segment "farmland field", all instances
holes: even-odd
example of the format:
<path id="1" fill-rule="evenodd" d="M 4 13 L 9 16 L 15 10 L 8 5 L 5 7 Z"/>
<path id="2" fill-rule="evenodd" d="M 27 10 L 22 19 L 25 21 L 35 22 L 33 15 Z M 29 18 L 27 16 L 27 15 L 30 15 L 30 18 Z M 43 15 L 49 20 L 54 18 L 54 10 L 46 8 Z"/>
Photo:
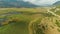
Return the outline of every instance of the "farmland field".
<path id="1" fill-rule="evenodd" d="M 60 34 L 60 14 L 59 10 L 60 12 L 60 8 L 55 8 L 57 9 L 53 8 L 49 9 L 51 8 L 0 8 L 0 34 Z"/>

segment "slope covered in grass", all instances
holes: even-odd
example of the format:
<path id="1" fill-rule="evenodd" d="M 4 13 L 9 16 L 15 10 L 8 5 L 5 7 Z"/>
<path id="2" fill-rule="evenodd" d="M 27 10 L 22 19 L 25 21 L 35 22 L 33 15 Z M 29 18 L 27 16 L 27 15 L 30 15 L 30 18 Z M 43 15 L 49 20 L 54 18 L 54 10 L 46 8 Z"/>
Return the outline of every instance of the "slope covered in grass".
<path id="1" fill-rule="evenodd" d="M 56 16 L 55 16 L 52 14 L 48 12 L 47 8 L 2 8 L 0 11 L 0 34 L 56 34 L 54 33 L 59 34 L 60 34 L 59 30 L 60 32 L 60 18 L 59 18 Z M 59 14 L 58 10 L 56 13 L 55 10 L 53 10 L 54 8 L 49 9 L 48 7 L 49 10 L 58 15 Z M 59 11 L 60 11 L 60 10 L 59 9 Z"/>

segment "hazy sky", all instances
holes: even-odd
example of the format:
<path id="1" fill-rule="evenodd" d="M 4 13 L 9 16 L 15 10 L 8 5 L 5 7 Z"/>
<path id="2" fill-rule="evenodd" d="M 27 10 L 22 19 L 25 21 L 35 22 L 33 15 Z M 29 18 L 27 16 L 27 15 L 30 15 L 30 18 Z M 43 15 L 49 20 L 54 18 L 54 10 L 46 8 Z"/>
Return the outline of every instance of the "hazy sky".
<path id="1" fill-rule="evenodd" d="M 50 5 L 60 0 L 23 0 L 23 1 L 32 3 L 38 5 Z"/>

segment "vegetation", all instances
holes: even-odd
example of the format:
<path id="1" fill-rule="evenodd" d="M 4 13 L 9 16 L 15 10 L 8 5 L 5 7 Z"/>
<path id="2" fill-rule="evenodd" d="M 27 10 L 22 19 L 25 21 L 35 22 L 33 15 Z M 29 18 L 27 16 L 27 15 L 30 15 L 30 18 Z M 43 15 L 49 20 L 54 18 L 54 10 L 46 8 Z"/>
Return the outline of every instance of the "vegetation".
<path id="1" fill-rule="evenodd" d="M 59 23 L 56 19 L 56 24 L 59 28 L 60 26 L 60 21 Z"/>
<path id="2" fill-rule="evenodd" d="M 30 23 L 33 23 L 31 25 L 31 29 L 30 29 L 33 33 L 32 34 L 46 34 L 45 30 L 46 31 L 47 29 L 47 32 L 49 28 L 52 27 L 53 28 L 55 27 L 51 26 L 51 22 L 52 24 L 56 21 L 55 25 L 56 24 L 59 28 L 60 26 L 60 22 L 58 21 L 59 19 L 51 14 L 52 13 L 47 13 L 47 8 L 0 8 L 0 34 L 30 34 L 29 32 L 29 28 L 28 28 Z M 54 10 L 53 11 L 56 9 L 53 10 L 53 9 L 50 11 Z M 56 12 L 54 12 L 54 13 L 55 13 Z M 50 24 L 50 27 L 49 26 Z"/>
<path id="3" fill-rule="evenodd" d="M 60 33 L 60 29 L 56 29 L 59 31 Z"/>

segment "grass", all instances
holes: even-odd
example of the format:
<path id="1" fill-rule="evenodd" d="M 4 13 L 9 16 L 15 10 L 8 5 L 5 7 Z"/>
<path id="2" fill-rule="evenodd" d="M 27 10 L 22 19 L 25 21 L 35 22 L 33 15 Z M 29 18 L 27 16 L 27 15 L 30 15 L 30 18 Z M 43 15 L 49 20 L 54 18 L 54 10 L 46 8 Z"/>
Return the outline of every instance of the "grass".
<path id="1" fill-rule="evenodd" d="M 9 24 L 5 26 L 0 27 L 0 34 L 28 34 L 28 28 L 27 30 L 28 27 L 27 26 L 28 24 L 22 21 L 21 22 L 13 23 Z"/>
<path id="2" fill-rule="evenodd" d="M 5 20 L 9 23 L 7 25 L 3 24 L 4 25 L 0 27 L 0 34 L 29 34 L 28 27 L 29 22 L 38 16 L 34 14 L 32 16 L 30 11 L 29 13 L 24 14 L 26 13 L 22 14 L 14 14 L 6 16 L 0 16 L 0 18 L 7 18 L 9 20 Z M 8 9 L 10 10 L 2 10 L 2 12 L 0 14 L 2 14 L 7 13 L 11 11 L 12 13 L 12 9 Z M 14 9 L 13 11 L 15 11 Z M 18 12 L 17 10 L 16 12 Z M 10 20 L 11 20 L 11 21 L 10 22 Z M 4 21 L 4 23 L 5 23 L 5 22 Z"/>
<path id="3" fill-rule="evenodd" d="M 7 19 L 8 24 L 6 25 L 2 24 L 4 25 L 0 27 L 0 34 L 28 34 L 28 23 L 35 18 L 31 18 L 34 17 L 32 15 L 22 14 L 14 14 L 12 15 L 4 17 L 6 16 L 0 16 L 0 18 L 7 18 L 8 20 Z M 12 20 L 12 22 L 8 21 L 11 20 Z M 2 14 L 3 14 L 3 13 L 2 12 Z M 14 21 L 15 21 L 15 22 L 14 23 Z M 17 21 L 17 22 L 16 23 L 16 21 Z M 4 21 L 4 23 L 5 23 L 5 22 Z"/>
<path id="4" fill-rule="evenodd" d="M 0 34 L 28 34 L 28 23 L 32 20 L 30 19 L 34 19 L 30 17 L 32 16 L 28 15 L 20 14 L 14 14 L 16 15 L 7 16 L 7 18 L 8 20 L 6 21 L 10 22 L 6 25 L 1 26 L 0 29 Z M 7 21 L 11 19 L 13 21 Z"/>
<path id="5" fill-rule="evenodd" d="M 28 26 L 30 22 L 31 21 L 32 21 L 37 18 L 40 17 L 40 20 L 39 18 L 36 22 L 32 23 L 35 25 L 33 26 L 32 24 L 32 28 L 34 28 L 36 29 L 36 33 L 34 34 L 44 34 L 43 30 L 44 32 L 46 26 L 47 29 L 48 25 L 41 26 L 44 28 L 40 28 L 39 29 L 38 24 L 40 24 L 42 19 L 46 17 L 50 17 L 49 18 L 52 16 L 53 18 L 53 15 L 49 13 L 44 12 L 46 11 L 46 9 L 36 8 L 0 8 L 1 9 L 3 10 L 0 10 L 0 15 L 5 15 L 5 13 L 14 12 L 12 13 L 17 12 L 22 12 L 22 14 L 13 14 L 6 16 L 8 15 L 4 16 L 0 16 L 0 18 L 7 18 L 9 20 L 5 20 L 9 23 L 7 25 L 3 24 L 0 28 L 0 34 L 29 34 L 28 27 Z M 56 20 L 56 24 L 59 28 L 60 27 L 60 23 L 57 21 Z M 43 20 L 43 22 L 44 22 L 44 21 Z M 2 23 L 3 23 L 3 22 L 2 21 Z M 4 23 L 5 23 L 5 22 L 4 21 Z M 53 27 L 52 26 L 52 28 L 53 28 Z M 34 30 L 35 29 L 33 29 L 33 30 Z"/>
<path id="6" fill-rule="evenodd" d="M 60 22 L 56 20 L 56 23 L 55 23 L 59 28 L 60 26 Z"/>
<path id="7" fill-rule="evenodd" d="M 59 33 L 60 31 L 60 29 L 56 29 L 58 30 Z"/>
<path id="8" fill-rule="evenodd" d="M 56 13 L 56 14 L 60 15 L 60 10 L 54 13 Z"/>

